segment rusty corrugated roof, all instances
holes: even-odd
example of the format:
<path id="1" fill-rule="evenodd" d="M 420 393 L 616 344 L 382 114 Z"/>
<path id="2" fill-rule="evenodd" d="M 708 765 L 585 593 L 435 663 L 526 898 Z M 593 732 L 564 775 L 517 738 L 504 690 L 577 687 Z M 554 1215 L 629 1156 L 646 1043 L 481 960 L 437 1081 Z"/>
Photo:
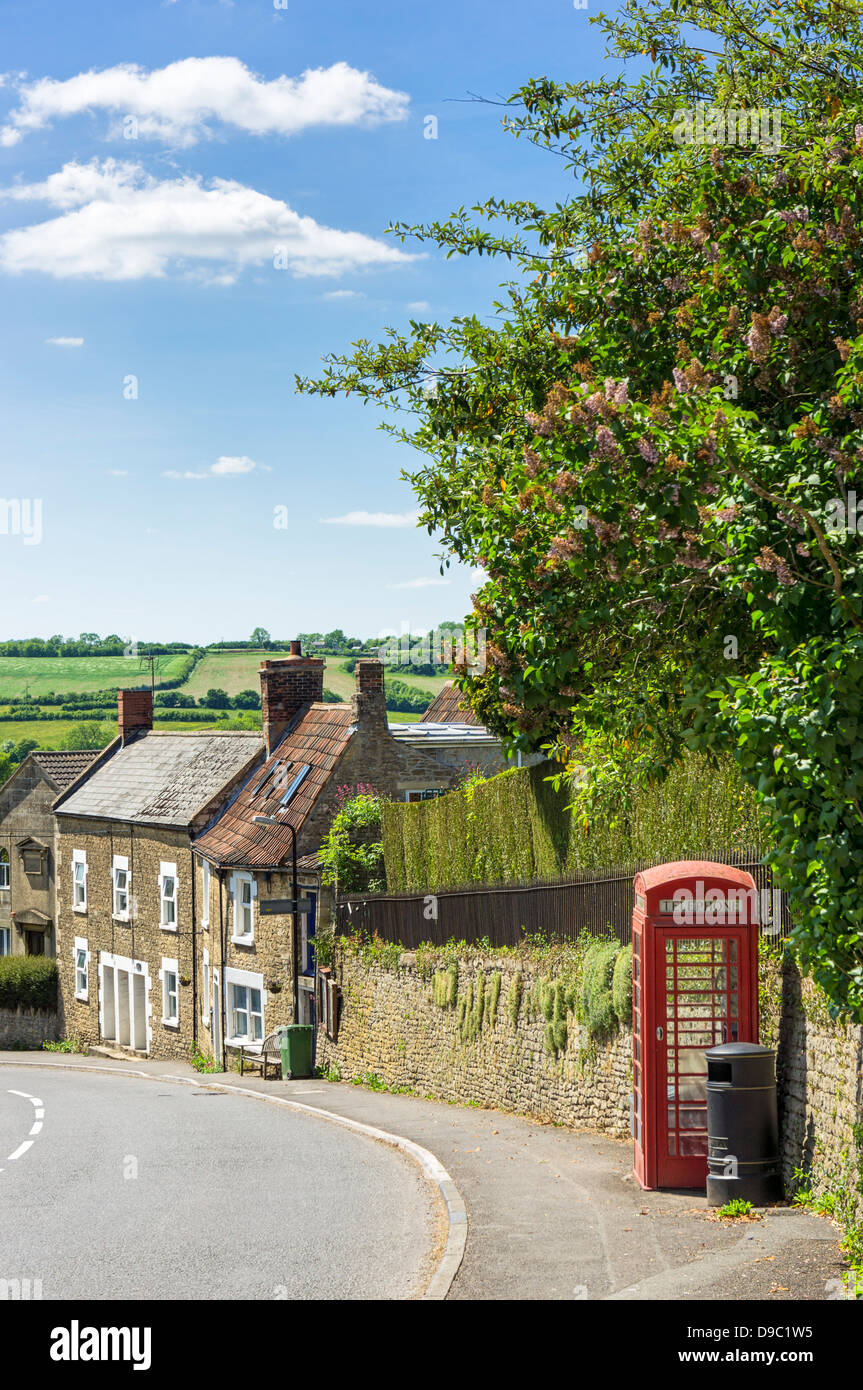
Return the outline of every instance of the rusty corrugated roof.
<path id="1" fill-rule="evenodd" d="M 454 723 L 481 727 L 481 722 L 466 702 L 462 691 L 452 683 L 442 688 L 433 702 L 421 717 L 419 723 Z"/>
<path id="2" fill-rule="evenodd" d="M 194 848 L 211 861 L 221 865 L 273 868 L 290 862 L 292 838 L 287 826 L 299 830 L 322 793 L 354 730 L 350 705 L 315 703 L 306 708 L 267 761 L 251 775 L 229 805 L 196 840 Z M 279 826 L 254 824 L 255 815 L 278 818 Z M 286 805 L 282 801 L 296 779 L 302 777 Z"/>

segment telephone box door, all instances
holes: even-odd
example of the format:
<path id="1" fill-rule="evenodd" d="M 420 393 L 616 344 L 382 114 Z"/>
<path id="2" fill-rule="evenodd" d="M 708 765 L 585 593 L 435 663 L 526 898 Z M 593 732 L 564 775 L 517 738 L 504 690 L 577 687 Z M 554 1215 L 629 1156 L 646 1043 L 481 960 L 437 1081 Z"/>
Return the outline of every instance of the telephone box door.
<path id="1" fill-rule="evenodd" d="M 658 1187 L 703 1187 L 707 1171 L 706 1079 L 707 1067 L 704 1049 L 720 1043 L 752 1040 L 752 1032 L 749 952 L 744 931 L 721 928 L 657 929 L 655 943 L 656 1117 Z"/>

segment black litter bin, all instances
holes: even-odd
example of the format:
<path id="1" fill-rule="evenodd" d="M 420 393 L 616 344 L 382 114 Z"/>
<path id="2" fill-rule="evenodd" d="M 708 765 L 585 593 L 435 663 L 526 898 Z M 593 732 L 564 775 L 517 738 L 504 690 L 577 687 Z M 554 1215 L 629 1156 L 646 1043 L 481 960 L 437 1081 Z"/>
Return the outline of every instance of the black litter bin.
<path id="1" fill-rule="evenodd" d="M 708 1140 L 707 1198 L 710 1205 L 718 1207 L 733 1199 L 747 1200 L 758 1207 L 782 1199 L 783 1193 L 780 1161 L 774 1051 L 758 1044 L 735 1042 L 706 1049 L 708 1071 L 706 1084 Z"/>

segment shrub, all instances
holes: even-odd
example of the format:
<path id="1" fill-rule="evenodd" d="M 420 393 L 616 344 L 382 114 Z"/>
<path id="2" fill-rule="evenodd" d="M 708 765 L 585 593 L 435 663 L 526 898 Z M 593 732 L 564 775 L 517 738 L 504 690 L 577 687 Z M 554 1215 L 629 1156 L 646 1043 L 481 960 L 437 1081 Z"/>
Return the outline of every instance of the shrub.
<path id="1" fill-rule="evenodd" d="M 620 948 L 616 942 L 599 940 L 593 943 L 585 954 L 580 1003 L 580 1021 L 584 1026 L 591 1041 L 599 1041 L 608 1037 L 616 1030 L 617 1022 L 612 991 L 614 964 Z"/>
<path id="2" fill-rule="evenodd" d="M 632 1021 L 632 948 L 622 948 L 619 953 L 614 965 L 612 985 L 613 1007 L 619 1022 L 625 1026 L 630 1026 Z"/>
<path id="3" fill-rule="evenodd" d="M 7 956 L 0 958 L 0 1007 L 13 1010 L 20 1006 L 26 1008 L 57 1009 L 58 974 L 56 960 L 44 957 Z"/>

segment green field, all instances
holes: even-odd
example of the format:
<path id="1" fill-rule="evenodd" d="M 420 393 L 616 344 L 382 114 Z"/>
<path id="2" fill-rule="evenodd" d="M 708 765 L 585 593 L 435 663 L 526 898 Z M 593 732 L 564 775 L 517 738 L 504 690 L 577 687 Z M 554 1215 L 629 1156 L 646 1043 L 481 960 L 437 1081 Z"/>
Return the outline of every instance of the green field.
<path id="1" fill-rule="evenodd" d="M 69 729 L 81 727 L 81 720 L 59 720 L 39 721 L 17 720 L 13 721 L 0 721 L 0 744 L 8 740 L 17 744 L 25 739 L 34 739 L 39 749 L 56 749 Z M 154 724 L 155 729 L 178 732 L 213 727 L 213 721 L 161 722 L 157 719 Z M 117 734 L 116 718 L 93 721 L 100 723 L 108 733 L 108 742 Z"/>
<path id="2" fill-rule="evenodd" d="M 149 668 L 137 658 L 117 656 L 69 657 L 5 657 L 0 657 L 0 703 L 8 701 L 21 702 L 25 694 L 41 696 L 51 692 L 89 693 L 124 686 L 135 687 L 149 682 Z M 157 658 L 156 682 L 179 678 L 187 654 L 177 653 Z"/>
<path id="3" fill-rule="evenodd" d="M 222 689 L 232 696 L 246 689 L 259 690 L 259 668 L 264 659 L 284 659 L 285 652 L 241 652 L 215 652 L 206 654 L 197 665 L 189 681 L 182 688 L 183 692 L 198 697 L 205 695 L 210 688 Z M 344 657 L 325 657 L 324 685 L 345 700 L 349 699 L 354 689 L 354 676 L 343 669 Z M 397 678 L 434 696 L 451 678 L 447 676 L 415 676 L 409 666 Z"/>

